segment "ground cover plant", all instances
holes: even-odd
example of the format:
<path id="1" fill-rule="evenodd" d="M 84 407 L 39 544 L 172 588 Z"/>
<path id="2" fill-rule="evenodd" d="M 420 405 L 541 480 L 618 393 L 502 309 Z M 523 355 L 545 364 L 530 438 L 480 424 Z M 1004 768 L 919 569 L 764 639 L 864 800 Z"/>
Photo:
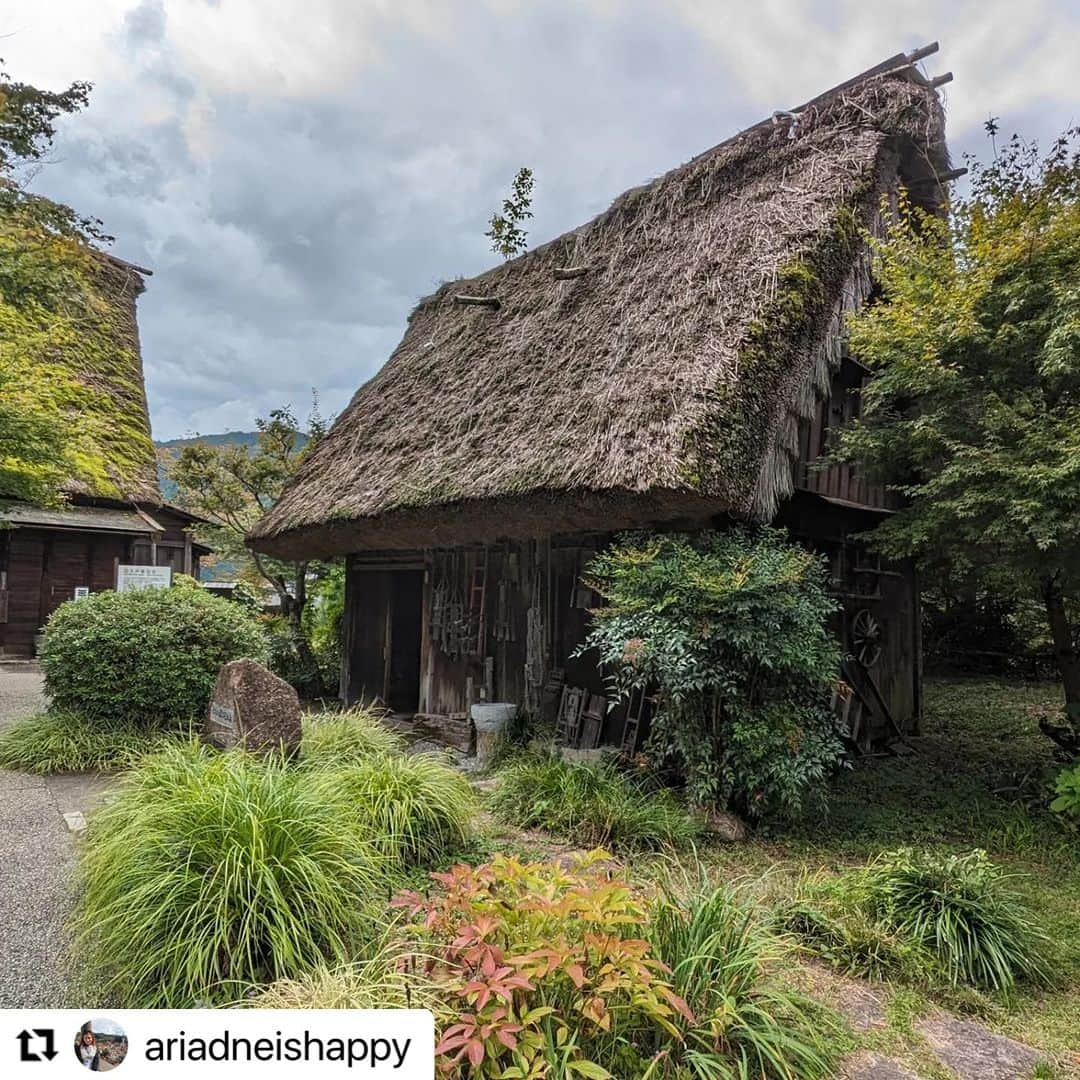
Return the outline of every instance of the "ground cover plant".
<path id="1" fill-rule="evenodd" d="M 0 729 L 0 768 L 46 775 L 55 773 L 119 769 L 129 767 L 145 754 L 155 752 L 171 742 L 182 741 L 188 737 L 188 728 L 175 725 L 152 728 L 126 721 L 108 724 L 90 720 L 78 713 L 51 710 L 19 718 Z"/>
<path id="2" fill-rule="evenodd" d="M 164 722 L 199 719 L 206 709 L 221 665 L 242 656 L 264 661 L 267 648 L 263 631 L 242 608 L 193 586 L 124 592 L 102 591 L 79 601 L 62 604 L 47 622 L 41 658 L 47 692 L 55 709 L 78 713 L 100 723 L 157 726 Z"/>
<path id="3" fill-rule="evenodd" d="M 441 1073 L 454 1076 L 519 1077 L 549 1075 L 594 1078 L 645 1076 L 660 1078 L 811 1077 L 828 1076 L 832 1061 L 820 1023 L 823 1013 L 795 994 L 776 991 L 767 981 L 769 964 L 779 956 L 777 940 L 729 893 L 712 890 L 691 904 L 689 913 L 671 897 L 659 904 L 604 869 L 609 856 L 598 850 L 566 866 L 498 858 L 481 867 L 458 866 L 434 877 L 430 892 L 406 892 L 395 901 L 409 913 L 410 929 L 429 958 L 424 972 L 439 990 L 442 1035 L 437 1051 Z"/>
<path id="4" fill-rule="evenodd" d="M 827 592 L 825 567 L 820 557 L 789 541 L 780 530 L 735 530 L 697 535 L 630 534 L 597 556 L 587 567 L 586 580 L 606 601 L 596 609 L 583 651 L 612 673 L 613 690 L 624 697 L 635 690 L 649 693 L 655 704 L 645 751 L 657 768 L 676 773 L 694 802 L 732 808 L 749 817 L 796 816 L 816 792 L 843 752 L 830 702 L 839 674 L 840 651 L 826 624 L 837 605 Z"/>
<path id="5" fill-rule="evenodd" d="M 541 828 L 585 846 L 606 846 L 616 850 L 686 848 L 700 835 L 700 825 L 671 792 L 623 771 L 614 761 L 568 762 L 541 749 L 511 757 L 498 773 L 499 783 L 488 803 L 492 811 L 500 819 L 523 828 Z"/>
<path id="6" fill-rule="evenodd" d="M 828 814 L 778 831 L 762 829 L 747 844 L 700 847 L 699 856 L 711 875 L 746 875 L 763 881 L 761 888 L 787 914 L 795 900 L 812 904 L 818 936 L 812 945 L 841 971 L 880 979 L 886 1003 L 903 1000 L 904 1008 L 869 1043 L 920 1069 L 919 1041 L 912 1033 L 910 1020 L 939 1006 L 975 1015 L 990 1027 L 1056 1055 L 1061 1077 L 1080 1066 L 1073 1054 L 1080 1043 L 1080 842 L 1048 807 L 1047 785 L 1060 772 L 1051 743 L 1040 733 L 1040 719 L 1060 713 L 1058 684 L 982 678 L 927 679 L 921 736 L 911 740 L 912 754 L 863 759 L 829 778 Z M 1034 913 L 1032 925 L 1052 940 L 1048 985 L 1021 979 L 1008 992 L 952 986 L 940 968 L 895 932 L 867 915 L 852 920 L 852 901 L 841 884 L 847 870 L 860 867 L 901 846 L 948 856 L 980 848 L 1008 875 L 1009 893 Z M 807 881 L 817 887 L 806 897 Z"/>

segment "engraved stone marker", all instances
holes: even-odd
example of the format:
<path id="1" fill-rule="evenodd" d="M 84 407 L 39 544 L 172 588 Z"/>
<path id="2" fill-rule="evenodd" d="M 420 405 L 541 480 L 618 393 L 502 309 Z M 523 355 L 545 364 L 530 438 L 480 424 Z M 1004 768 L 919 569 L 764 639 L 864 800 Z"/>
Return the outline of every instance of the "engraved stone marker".
<path id="1" fill-rule="evenodd" d="M 254 660 L 240 659 L 225 664 L 221 669 L 212 695 L 203 737 L 206 742 L 223 750 L 242 745 L 251 751 L 262 752 L 282 747 L 290 754 L 299 748 L 301 736 L 300 703 L 295 689 Z"/>

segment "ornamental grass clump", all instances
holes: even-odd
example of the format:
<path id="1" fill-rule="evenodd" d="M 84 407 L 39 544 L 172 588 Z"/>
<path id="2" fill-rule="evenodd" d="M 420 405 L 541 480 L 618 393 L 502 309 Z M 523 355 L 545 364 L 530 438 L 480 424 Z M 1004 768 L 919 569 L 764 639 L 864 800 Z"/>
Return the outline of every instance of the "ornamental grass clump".
<path id="1" fill-rule="evenodd" d="M 1050 982 L 1046 935 L 1040 930 L 1037 915 L 1018 898 L 1013 888 L 1016 877 L 990 861 L 982 850 L 950 855 L 907 848 L 885 853 L 866 867 L 851 869 L 834 878 L 808 879 L 801 884 L 794 899 L 780 905 L 780 921 L 814 950 L 848 973 L 869 977 L 901 976 L 915 981 L 973 987 L 981 990 L 1008 991 L 1020 980 L 1043 984 Z"/>
<path id="2" fill-rule="evenodd" d="M 149 728 L 127 721 L 108 724 L 90 720 L 78 713 L 52 710 L 16 719 L 0 731 L 0 768 L 46 775 L 53 773 L 120 769 L 129 767 L 141 757 L 187 737 L 187 729 L 182 727 Z"/>
<path id="3" fill-rule="evenodd" d="M 300 764 L 305 767 L 339 767 L 365 761 L 375 755 L 390 755 L 402 753 L 406 747 L 402 737 L 383 724 L 375 715 L 363 708 L 354 708 L 346 711 L 306 714 L 303 719 L 303 735 L 300 754 Z"/>
<path id="4" fill-rule="evenodd" d="M 695 1016 L 676 1045 L 655 1045 L 656 1054 L 665 1053 L 665 1061 L 652 1076 L 705 1080 L 736 1080 L 743 1077 L 812 1078 L 834 1076 L 836 1036 L 841 1031 L 838 1019 L 809 998 L 783 986 L 778 974 L 791 960 L 792 944 L 769 928 L 755 909 L 729 887 L 703 887 L 688 898 L 664 891 L 651 909 L 646 935 L 654 954 L 670 969 L 669 982 Z"/>
<path id="5" fill-rule="evenodd" d="M 1037 915 L 1017 898 L 1012 886 L 1017 877 L 991 862 L 983 850 L 947 855 L 905 848 L 883 855 L 867 868 L 865 880 L 866 905 L 877 921 L 935 956 L 950 983 L 1002 991 L 1011 989 L 1018 979 L 1048 983 L 1047 938 L 1038 928 Z"/>
<path id="6" fill-rule="evenodd" d="M 472 787 L 462 773 L 451 767 L 440 753 L 421 754 L 376 754 L 354 761 L 347 768 L 319 770 L 312 781 L 313 789 L 324 792 L 369 838 L 380 855 L 393 864 L 414 865 L 435 862 L 469 839 L 476 800 Z"/>
<path id="7" fill-rule="evenodd" d="M 606 846 L 620 851 L 687 847 L 700 835 L 700 826 L 671 792 L 624 773 L 613 761 L 567 762 L 556 756 L 535 752 L 514 758 L 498 772 L 499 784 L 489 801 L 493 813 L 502 820 L 523 828 L 541 828 L 588 846 Z"/>
<path id="8" fill-rule="evenodd" d="M 391 892 L 387 865 L 363 824 L 332 796 L 333 788 L 313 784 L 311 773 L 290 767 L 280 756 L 261 758 L 238 751 L 218 753 L 192 743 L 149 756 L 119 781 L 113 798 L 93 815 L 81 855 L 83 885 L 77 908 L 78 954 L 87 960 L 97 987 L 127 1007 L 184 1007 L 233 998 L 246 987 L 357 960 L 375 929 L 370 902 Z"/>

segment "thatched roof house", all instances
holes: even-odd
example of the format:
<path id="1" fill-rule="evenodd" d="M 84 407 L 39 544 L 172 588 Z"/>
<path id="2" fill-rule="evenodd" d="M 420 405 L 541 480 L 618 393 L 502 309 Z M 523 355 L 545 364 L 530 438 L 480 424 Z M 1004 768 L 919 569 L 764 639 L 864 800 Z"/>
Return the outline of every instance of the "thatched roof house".
<path id="1" fill-rule="evenodd" d="M 614 532 L 625 527 L 723 528 L 733 520 L 777 521 L 831 560 L 833 588 L 844 609 L 835 629 L 855 659 L 845 677 L 855 692 L 839 706 L 855 742 L 915 724 L 919 710 L 919 613 L 913 570 L 870 559 L 857 538 L 895 504 L 895 496 L 843 466 L 813 469 L 834 427 L 855 415 L 866 370 L 844 349 L 843 317 L 873 292 L 865 233 L 878 231 L 902 189 L 928 209 L 940 207 L 950 173 L 937 86 L 914 66 L 932 48 L 896 57 L 793 110 L 776 114 L 646 185 L 627 192 L 592 222 L 475 278 L 448 283 L 416 306 L 403 340 L 382 370 L 361 389 L 248 540 L 259 551 L 284 557 L 347 556 L 343 698 L 374 699 L 467 736 L 469 710 L 479 700 L 517 703 L 532 713 L 550 711 L 567 741 L 589 744 L 601 739 L 634 748 L 647 722 L 644 704 L 606 708 L 603 674 L 575 651 L 584 638 L 590 595 L 581 585 L 582 569 Z"/>
<path id="2" fill-rule="evenodd" d="M 841 317 L 870 288 L 860 229 L 876 227 L 882 198 L 895 194 L 898 178 L 927 206 L 941 202 L 941 178 L 948 170 L 941 106 L 933 86 L 913 67 L 913 55 L 894 59 L 791 112 L 778 113 L 646 185 L 627 192 L 595 220 L 476 278 L 447 283 L 413 310 L 405 337 L 383 369 L 358 391 L 326 440 L 311 454 L 276 506 L 252 532 L 253 547 L 278 555 L 330 556 L 363 549 L 423 546 L 530 536 L 541 530 L 619 527 L 654 518 L 705 518 L 721 510 L 746 518 L 769 519 L 791 489 L 798 426 L 827 388 Z"/>

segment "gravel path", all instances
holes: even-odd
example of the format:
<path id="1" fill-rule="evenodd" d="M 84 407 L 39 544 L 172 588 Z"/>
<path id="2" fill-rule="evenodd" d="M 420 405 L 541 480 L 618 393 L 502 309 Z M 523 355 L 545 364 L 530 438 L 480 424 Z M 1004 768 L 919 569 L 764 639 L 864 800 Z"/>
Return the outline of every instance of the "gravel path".
<path id="1" fill-rule="evenodd" d="M 0 1007 L 61 1007 L 65 1002 L 67 977 L 64 958 L 69 941 L 65 926 L 70 908 L 75 835 L 64 815 L 85 812 L 99 799 L 106 782 L 95 775 L 64 775 L 46 778 L 0 770 L 0 955 Z M 0 726 L 43 707 L 42 676 L 31 668 L 0 666 Z"/>

